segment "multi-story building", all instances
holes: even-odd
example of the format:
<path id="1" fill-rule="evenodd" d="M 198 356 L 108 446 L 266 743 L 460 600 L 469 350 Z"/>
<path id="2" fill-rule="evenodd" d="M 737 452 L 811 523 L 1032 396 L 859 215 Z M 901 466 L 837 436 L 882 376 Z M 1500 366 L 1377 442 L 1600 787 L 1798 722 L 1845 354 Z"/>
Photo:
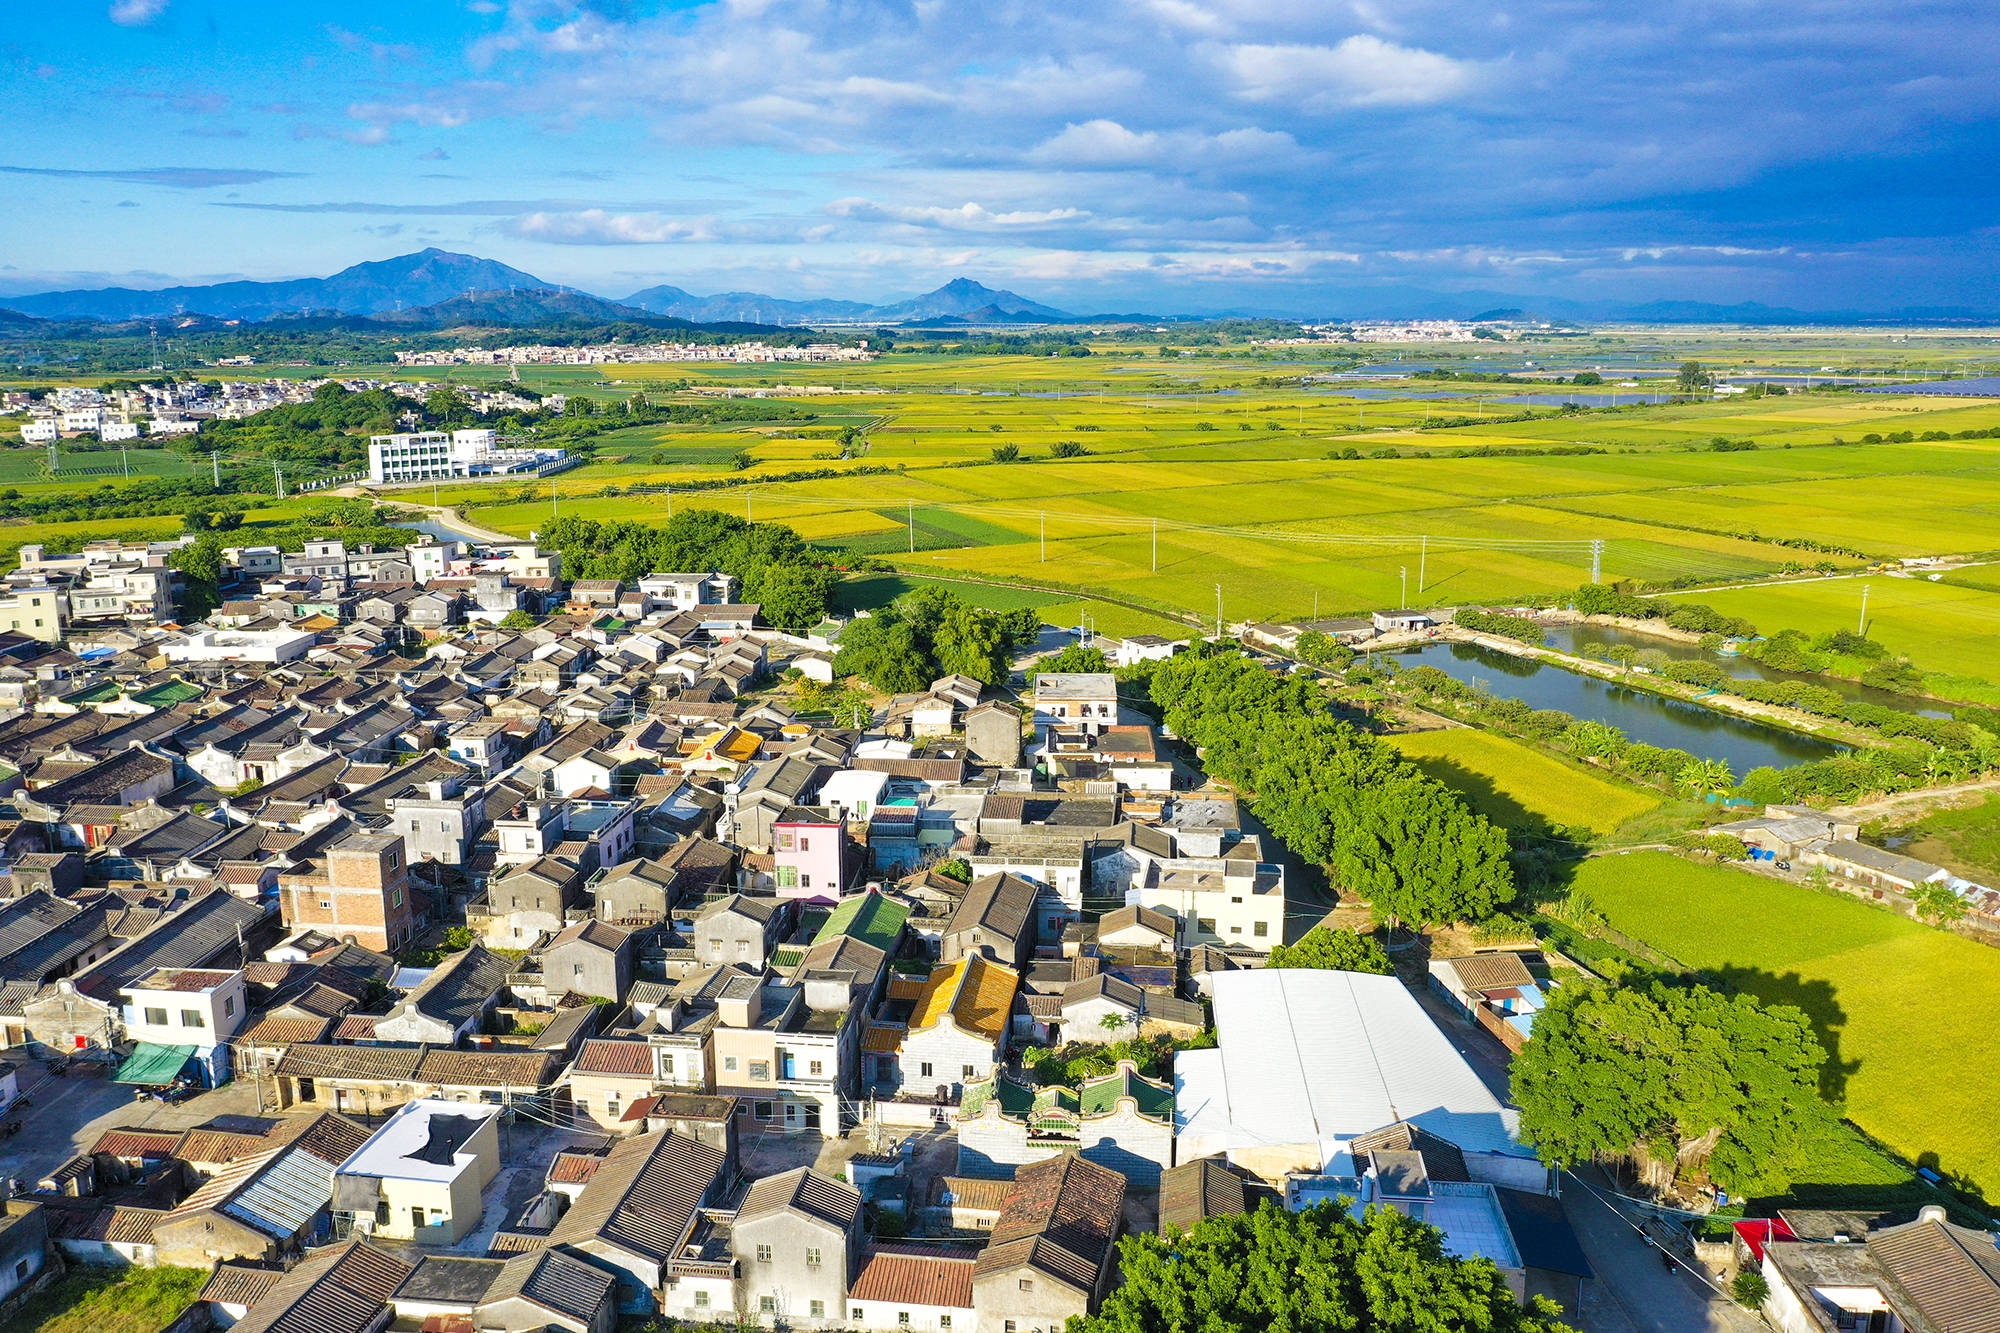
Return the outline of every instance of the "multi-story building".
<path id="1" fill-rule="evenodd" d="M 488 477 L 538 471 L 543 467 L 566 460 L 566 451 L 559 449 L 505 449 L 497 447 L 495 431 L 489 429 L 469 429 L 450 432 L 403 433 L 370 437 L 369 447 L 369 480 L 377 485 L 440 479 Z"/>
<path id="2" fill-rule="evenodd" d="M 169 1082 L 191 1064 L 206 1086 L 216 1086 L 230 1078 L 230 1042 L 243 1026 L 247 1011 L 244 974 L 238 969 L 204 970 L 157 968 L 119 992 L 125 1001 L 124 1024 L 126 1037 L 142 1046 L 131 1059 L 152 1058 L 155 1068 L 166 1075 L 157 1081 Z"/>
<path id="3" fill-rule="evenodd" d="M 354 1231 L 378 1238 L 439 1245 L 456 1243 L 477 1226 L 483 1213 L 482 1193 L 499 1171 L 499 1106 L 421 1098 L 403 1105 L 337 1168 L 333 1176 L 332 1213 L 348 1217 Z"/>
<path id="4" fill-rule="evenodd" d="M 355 830 L 338 839 L 316 856 L 280 875 L 279 883 L 285 924 L 291 928 L 313 926 L 336 938 L 351 938 L 365 947 L 390 954 L 404 949 L 416 935 L 416 918 L 410 898 L 404 839 L 399 835 Z"/>

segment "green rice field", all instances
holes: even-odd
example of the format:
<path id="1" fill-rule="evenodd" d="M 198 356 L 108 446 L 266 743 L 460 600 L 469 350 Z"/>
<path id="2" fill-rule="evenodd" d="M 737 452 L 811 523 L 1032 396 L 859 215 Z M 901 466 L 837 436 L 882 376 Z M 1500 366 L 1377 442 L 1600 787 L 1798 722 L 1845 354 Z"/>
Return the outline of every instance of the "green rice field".
<path id="1" fill-rule="evenodd" d="M 1471 728 L 1452 728 L 1387 736 L 1393 747 L 1430 775 L 1465 795 L 1473 806 L 1495 822 L 1512 827 L 1535 827 L 1543 824 L 1603 834 L 1660 806 L 1661 797 L 1555 758 L 1507 737 Z"/>
<path id="2" fill-rule="evenodd" d="M 2000 995 L 2000 951 L 1843 897 L 1721 866 L 1701 866 L 1658 851 L 1591 859 L 1579 866 L 1574 884 L 1613 927 L 1766 1002 L 1793 1004 L 1807 1011 L 1833 1055 L 1830 1090 L 1855 1124 L 1908 1161 L 1963 1177 L 1987 1197 L 2000 1191 L 2000 1148 L 1990 1131 L 1991 1109 L 2000 1099 L 2000 1063 L 1981 1054 L 1990 1048 L 1982 999 Z"/>

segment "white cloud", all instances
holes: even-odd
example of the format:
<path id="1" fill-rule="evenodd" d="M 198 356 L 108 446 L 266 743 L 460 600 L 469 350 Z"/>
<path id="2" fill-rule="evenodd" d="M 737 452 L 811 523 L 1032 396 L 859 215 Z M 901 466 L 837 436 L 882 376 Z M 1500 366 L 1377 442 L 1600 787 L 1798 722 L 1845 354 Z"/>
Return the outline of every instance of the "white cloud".
<path id="1" fill-rule="evenodd" d="M 168 0 L 114 0 L 109 9 L 109 18 L 113 23 L 123 26 L 141 26 L 150 23 L 162 15 L 168 6 Z"/>
<path id="2" fill-rule="evenodd" d="M 1028 161 L 1052 166 L 1082 168 L 1132 168 L 1154 166 L 1169 168 L 1248 167 L 1281 163 L 1294 165 L 1306 154 L 1290 133 L 1246 127 L 1209 134 L 1198 131 L 1134 131 L 1110 119 L 1097 119 L 1079 124 L 1073 123 L 1028 152 Z"/>
<path id="3" fill-rule="evenodd" d="M 681 219 L 654 214 L 632 213 L 612 214 L 600 208 L 568 213 L 534 212 L 509 221 L 503 228 L 518 239 L 573 245 L 610 245 L 709 242 L 719 239 L 713 218 Z"/>
<path id="4" fill-rule="evenodd" d="M 956 230 L 999 230 L 1084 221 L 1092 216 L 1088 211 L 1072 208 L 993 211 L 978 203 L 969 201 L 955 208 L 882 204 L 862 197 L 851 197 L 834 201 L 825 208 L 830 215 L 852 219 L 889 221 Z"/>
<path id="5" fill-rule="evenodd" d="M 1413 106 L 1449 100 L 1474 86 L 1478 66 L 1426 49 L 1403 46 L 1369 34 L 1355 34 L 1332 46 L 1296 44 L 1238 44 L 1219 49 L 1218 60 L 1241 96 L 1261 102 L 1290 102 L 1313 110 L 1342 106 Z"/>

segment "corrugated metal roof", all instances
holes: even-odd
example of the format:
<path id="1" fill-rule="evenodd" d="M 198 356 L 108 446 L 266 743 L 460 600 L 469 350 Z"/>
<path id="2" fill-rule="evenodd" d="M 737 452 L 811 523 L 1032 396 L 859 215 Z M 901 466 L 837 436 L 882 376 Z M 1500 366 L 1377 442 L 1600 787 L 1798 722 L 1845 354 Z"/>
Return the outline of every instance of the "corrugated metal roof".
<path id="1" fill-rule="evenodd" d="M 1176 1060 L 1176 1131 L 1208 1153 L 1261 1145 L 1318 1144 L 1328 1154 L 1359 1135 L 1405 1119 L 1465 1149 L 1528 1156 L 1515 1139 L 1517 1114 L 1503 1106 L 1396 978 L 1324 970 L 1264 969 L 1215 975 L 1217 1050 L 1183 1052 Z"/>
<path id="2" fill-rule="evenodd" d="M 294 1148 L 244 1163 L 249 1180 L 218 1206 L 220 1211 L 277 1239 L 286 1239 L 300 1232 L 331 1199 L 331 1175 L 337 1164 L 328 1162 L 307 1151 Z M 178 1217 L 188 1205 L 174 1211 Z"/>

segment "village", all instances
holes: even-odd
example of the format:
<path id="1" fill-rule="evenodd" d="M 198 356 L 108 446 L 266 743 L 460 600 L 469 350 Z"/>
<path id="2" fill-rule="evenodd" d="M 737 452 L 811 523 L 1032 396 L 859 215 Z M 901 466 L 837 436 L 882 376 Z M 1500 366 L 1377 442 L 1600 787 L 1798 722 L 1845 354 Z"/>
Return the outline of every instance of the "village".
<path id="1" fill-rule="evenodd" d="M 829 681 L 839 624 L 778 632 L 714 570 L 570 582 L 554 551 L 424 538 L 397 550 L 228 548 L 227 596 L 205 622 L 180 624 L 168 548 L 106 542 L 67 558 L 25 550 L 16 598 L 43 597 L 41 620 L 0 633 L 9 895 L 0 905 L 0 1026 L 22 1059 L 0 1082 L 17 1135 L 0 1141 L 10 1191 L 0 1259 L 29 1284 L 43 1258 L 212 1269 L 196 1321 L 261 1329 L 337 1295 L 346 1329 L 450 1315 L 482 1328 L 608 1330 L 620 1313 L 813 1327 L 1052 1330 L 1106 1296 L 1120 1235 L 1336 1197 L 1405 1209 L 1441 1228 L 1451 1253 L 1491 1258 L 1515 1292 L 1578 1309 L 1591 1275 L 1557 1200 L 1558 1175 L 1518 1141 L 1499 1062 L 1462 1053 L 1475 1037 L 1499 1056 L 1525 1039 L 1551 974 L 1533 951 L 1438 961 L 1418 991 L 1391 976 L 1263 968 L 1270 952 L 1331 910 L 1290 886 L 1285 853 L 1102 673 L 1040 671 L 1031 652 L 1006 686 L 950 675 L 864 714 L 803 716 L 768 686 L 775 679 Z M 1186 643 L 1147 636 L 1099 643 L 1117 663 L 1166 658 Z M 92 621 L 93 590 L 132 587 L 122 614 Z M 1090 1059 L 1055 1081 L 1035 1060 L 1056 1049 Z"/>

